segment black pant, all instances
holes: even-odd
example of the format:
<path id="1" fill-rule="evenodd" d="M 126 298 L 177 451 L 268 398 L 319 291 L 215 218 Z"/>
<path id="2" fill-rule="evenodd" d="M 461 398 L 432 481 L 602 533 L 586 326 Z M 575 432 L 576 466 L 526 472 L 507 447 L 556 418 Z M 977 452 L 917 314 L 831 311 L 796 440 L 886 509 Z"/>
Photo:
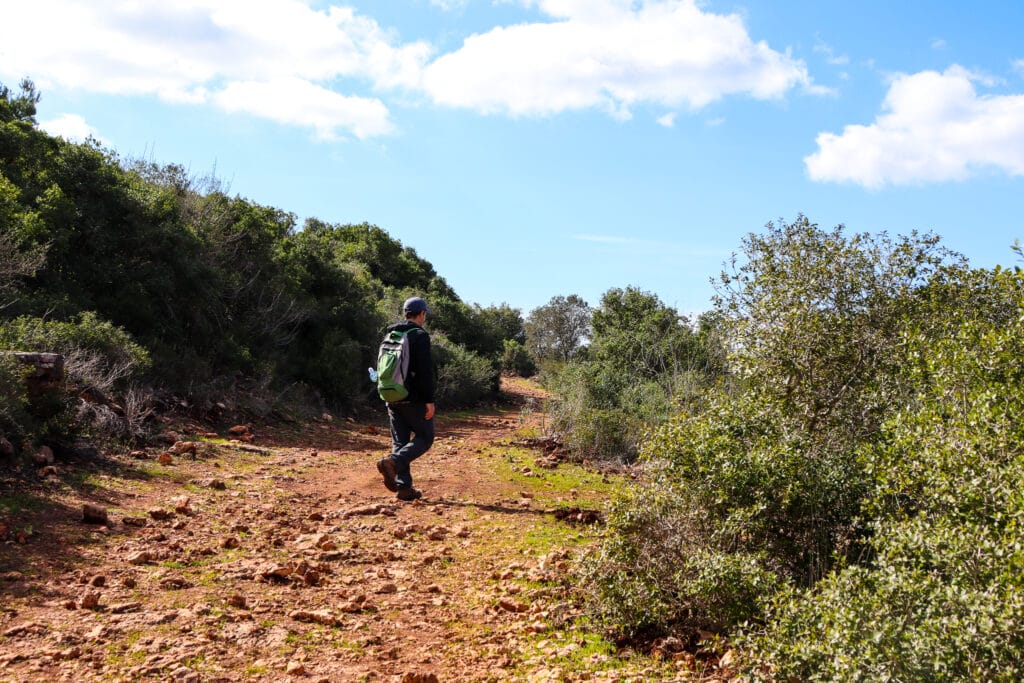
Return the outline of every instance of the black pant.
<path id="1" fill-rule="evenodd" d="M 413 483 L 410 468 L 411 462 L 425 453 L 432 445 L 434 438 L 434 421 L 426 419 L 426 404 L 418 402 L 388 404 L 388 408 L 393 446 L 392 456 L 395 462 L 396 482 L 400 488 L 412 487 Z"/>

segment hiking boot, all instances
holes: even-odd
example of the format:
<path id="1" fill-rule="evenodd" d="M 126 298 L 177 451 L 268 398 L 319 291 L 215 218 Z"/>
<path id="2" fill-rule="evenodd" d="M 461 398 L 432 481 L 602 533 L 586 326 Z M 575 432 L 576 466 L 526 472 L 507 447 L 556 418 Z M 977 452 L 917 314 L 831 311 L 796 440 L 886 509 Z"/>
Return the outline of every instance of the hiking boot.
<path id="1" fill-rule="evenodd" d="M 398 489 L 397 499 L 404 501 L 414 501 L 420 499 L 422 495 L 421 491 L 411 487 L 405 487 Z"/>
<path id="2" fill-rule="evenodd" d="M 394 460 L 389 456 L 378 461 L 377 466 L 378 471 L 383 477 L 384 485 L 388 490 L 393 492 L 398 491 L 398 486 L 396 482 L 396 473 Z"/>

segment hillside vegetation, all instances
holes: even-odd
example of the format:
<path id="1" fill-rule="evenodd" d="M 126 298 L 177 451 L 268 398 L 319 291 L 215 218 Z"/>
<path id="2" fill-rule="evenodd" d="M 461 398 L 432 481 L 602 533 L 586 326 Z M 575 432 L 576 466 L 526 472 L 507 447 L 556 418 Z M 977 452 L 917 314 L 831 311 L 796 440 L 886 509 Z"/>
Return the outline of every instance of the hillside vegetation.
<path id="1" fill-rule="evenodd" d="M 94 143 L 76 144 L 46 134 L 36 126 L 35 109 L 39 96 L 27 80 L 18 93 L 0 85 L 0 349 L 64 352 L 71 384 L 106 398 L 97 404 L 57 406 L 44 421 L 25 412 L 25 397 L 10 361 L 1 370 L 0 430 L 18 445 L 67 437 L 69 432 L 97 431 L 129 439 L 144 434 L 146 416 L 171 407 L 214 420 L 223 410 L 254 416 L 320 414 L 325 407 L 357 408 L 373 394 L 364 369 L 374 363 L 382 328 L 399 317 L 402 300 L 415 294 L 429 299 L 439 375 L 439 404 L 469 405 L 495 392 L 506 346 L 522 345 L 525 333 L 520 312 L 505 305 L 484 308 L 464 303 L 432 265 L 375 225 L 331 224 L 311 218 L 299 229 L 294 214 L 229 195 L 215 178 L 194 178 L 183 167 L 120 158 Z"/>
<path id="2" fill-rule="evenodd" d="M 973 269 L 928 234 L 894 238 L 823 230 L 801 216 L 791 224 L 773 224 L 744 241 L 743 254 L 721 277 L 713 318 L 727 354 L 716 380 L 703 383 L 700 394 L 672 392 L 676 407 L 647 422 L 654 434 L 638 442 L 646 476 L 613 504 L 606 537 L 581 569 L 581 581 L 596 586 L 594 609 L 614 632 L 642 641 L 672 636 L 693 646 L 711 633 L 741 646 L 729 663 L 756 679 L 793 680 L 1015 681 L 1024 676 L 1024 447 L 1024 374 L 1019 360 L 1024 356 L 1024 281 L 1019 271 Z M 650 381 L 642 364 L 616 369 L 623 396 Z M 613 366 L 593 352 L 590 360 L 574 362 L 578 374 L 596 379 Z M 666 386 L 665 371 L 654 374 L 657 385 Z M 627 410 L 614 421 L 628 428 Z M 579 423 L 597 419 L 584 411 Z"/>

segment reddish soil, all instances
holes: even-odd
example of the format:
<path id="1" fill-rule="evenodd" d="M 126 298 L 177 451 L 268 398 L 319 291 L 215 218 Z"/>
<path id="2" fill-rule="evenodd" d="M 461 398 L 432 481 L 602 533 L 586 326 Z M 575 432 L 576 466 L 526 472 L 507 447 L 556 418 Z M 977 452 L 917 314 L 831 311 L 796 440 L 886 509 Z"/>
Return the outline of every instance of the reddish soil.
<path id="1" fill-rule="evenodd" d="M 560 630 L 579 614 L 560 581 L 569 557 L 556 546 L 524 542 L 531 535 L 578 533 L 579 523 L 600 521 L 599 502 L 573 490 L 550 499 L 522 489 L 522 477 L 509 476 L 512 445 L 540 423 L 540 392 L 524 381 L 505 385 L 510 402 L 492 410 L 437 418 L 438 437 L 431 451 L 412 466 L 423 500 L 403 504 L 384 488 L 374 462 L 390 449 L 386 425 L 325 420 L 292 432 L 254 428 L 251 442 L 199 441 L 196 454 L 184 450 L 154 461 L 165 449 L 56 464 L 57 472 L 3 477 L 0 486 L 0 594 L 0 681 L 374 681 L 631 680 L 608 670 L 609 656 L 596 654 L 564 671 L 550 663 L 583 647 L 583 641 Z M 83 523 L 86 502 L 107 509 L 107 525 Z M 632 681 L 653 677 L 654 668 L 636 673 Z M 523 471 L 542 485 L 544 473 Z M 557 519 L 551 505 L 571 510 Z M 542 448 L 529 457 L 545 458 Z"/>

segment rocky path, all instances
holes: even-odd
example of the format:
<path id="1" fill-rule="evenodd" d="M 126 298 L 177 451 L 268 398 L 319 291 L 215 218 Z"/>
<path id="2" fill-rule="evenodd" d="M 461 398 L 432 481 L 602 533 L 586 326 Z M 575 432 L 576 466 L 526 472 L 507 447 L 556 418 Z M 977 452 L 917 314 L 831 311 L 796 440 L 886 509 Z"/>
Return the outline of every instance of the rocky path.
<path id="1" fill-rule="evenodd" d="M 539 392 L 526 383 L 505 387 L 517 402 L 477 414 L 438 416 L 438 441 L 412 469 L 425 498 L 414 503 L 400 503 L 383 486 L 373 464 L 390 446 L 385 426 L 324 420 L 296 434 L 251 432 L 238 441 L 182 434 L 170 449 L 103 456 L 99 462 L 57 463 L 29 492 L 12 476 L 0 481 L 0 681 L 343 681 L 666 680 L 665 668 L 641 658 L 623 661 L 575 625 L 579 611 L 560 579 L 575 549 L 595 538 L 595 526 L 571 525 L 576 510 L 597 510 L 611 485 L 605 476 L 546 461 L 544 452 L 520 445 L 537 432 Z M 107 523 L 83 523 L 83 506 L 89 504 Z"/>

